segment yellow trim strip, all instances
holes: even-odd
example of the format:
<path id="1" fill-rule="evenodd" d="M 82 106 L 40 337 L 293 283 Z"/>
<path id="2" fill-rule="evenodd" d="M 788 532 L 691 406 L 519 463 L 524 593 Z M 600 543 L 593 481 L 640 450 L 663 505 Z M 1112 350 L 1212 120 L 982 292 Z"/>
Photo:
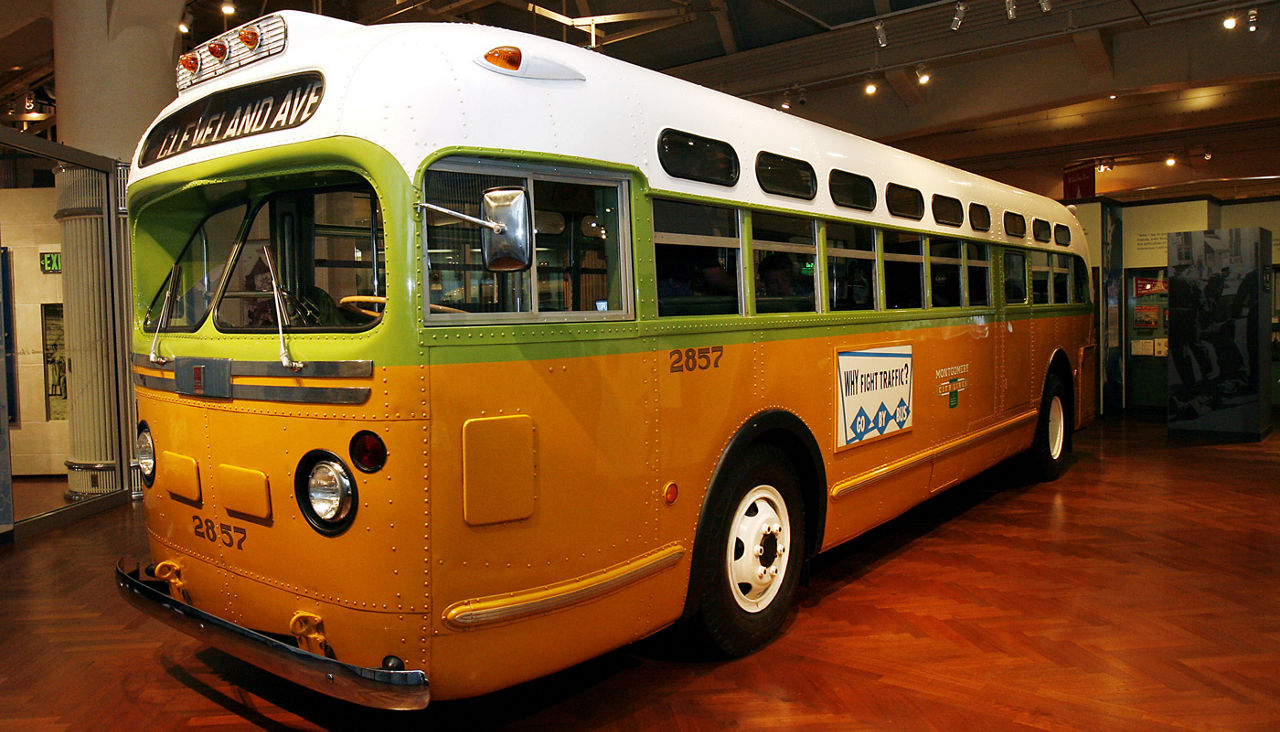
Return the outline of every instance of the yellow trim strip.
<path id="1" fill-rule="evenodd" d="M 445 610 L 444 621 L 457 630 L 468 630 L 495 623 L 523 619 L 587 601 L 647 578 L 677 564 L 685 554 L 685 548 L 677 543 L 604 570 L 564 582 L 535 589 L 515 592 L 503 595 L 460 601 Z"/>
<path id="2" fill-rule="evenodd" d="M 988 438 L 995 434 L 1019 427 L 1026 421 L 1033 420 L 1038 416 L 1038 410 L 1030 410 L 970 434 L 941 443 L 934 447 L 879 466 L 871 470 L 861 473 L 834 485 L 829 492 L 832 499 L 841 498 L 869 485 L 894 475 L 912 467 L 921 462 L 934 459 L 943 455 L 966 447 L 971 443 Z"/>

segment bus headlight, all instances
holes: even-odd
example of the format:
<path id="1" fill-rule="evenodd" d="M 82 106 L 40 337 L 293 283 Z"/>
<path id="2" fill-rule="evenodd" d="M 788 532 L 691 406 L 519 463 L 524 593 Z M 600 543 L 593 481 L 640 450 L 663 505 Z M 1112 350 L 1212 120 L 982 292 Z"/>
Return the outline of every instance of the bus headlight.
<path id="1" fill-rule="evenodd" d="M 350 526 L 355 517 L 357 495 L 356 486 L 350 472 L 341 460 L 328 452 L 314 451 L 303 458 L 296 475 L 295 486 L 296 497 L 306 519 L 318 532 L 330 536 L 340 534 Z"/>
<path id="2" fill-rule="evenodd" d="M 150 487 L 154 482 L 156 462 L 154 442 L 149 427 L 145 422 L 140 422 L 135 447 L 138 463 L 142 478 L 146 486 Z"/>

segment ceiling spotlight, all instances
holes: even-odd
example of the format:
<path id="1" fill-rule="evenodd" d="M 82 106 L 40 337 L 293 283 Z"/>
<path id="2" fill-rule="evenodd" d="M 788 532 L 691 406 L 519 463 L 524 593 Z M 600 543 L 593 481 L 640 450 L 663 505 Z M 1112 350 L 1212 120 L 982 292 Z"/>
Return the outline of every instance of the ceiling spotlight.
<path id="1" fill-rule="evenodd" d="M 1111 94 L 1107 97 L 1111 100 L 1115 100 L 1118 98 L 1116 94 Z"/>
<path id="2" fill-rule="evenodd" d="M 918 84 L 922 85 L 926 85 L 931 81 L 931 76 L 927 69 L 923 65 L 919 65 L 914 69 Z"/>
<path id="3" fill-rule="evenodd" d="M 1203 154 L 1204 161 L 1211 161 L 1213 157 L 1213 153 L 1210 149 L 1206 149 Z"/>
<path id="4" fill-rule="evenodd" d="M 1165 160 L 1164 162 L 1167 167 L 1172 167 L 1176 165 L 1177 161 L 1176 157 L 1171 153 Z"/>
<path id="5" fill-rule="evenodd" d="M 1238 23 L 1238 19 L 1233 15 L 1228 15 L 1222 22 L 1223 27 L 1228 30 L 1232 30 L 1236 28 Z"/>
<path id="6" fill-rule="evenodd" d="M 955 6 L 955 12 L 950 27 L 952 31 L 958 31 L 965 17 L 967 10 L 967 2 L 957 2 Z"/>
<path id="7" fill-rule="evenodd" d="M 1017 13 L 1015 0 L 1005 0 L 1005 7 L 1007 18 L 1011 21 L 1016 19 L 1016 13 Z"/>
<path id="8" fill-rule="evenodd" d="M 31 111 L 35 109 L 35 96 L 34 91 L 28 91 L 25 96 L 24 103 L 24 110 Z"/>
<path id="9" fill-rule="evenodd" d="M 236 14 L 237 10 L 233 2 L 223 2 L 221 5 L 221 12 L 225 15 L 231 15 Z"/>
<path id="10" fill-rule="evenodd" d="M 779 107 L 783 111 L 790 110 L 792 105 L 790 92 L 785 93 Z"/>
<path id="11" fill-rule="evenodd" d="M 874 80 L 868 79 L 865 84 L 864 89 L 864 93 L 869 96 L 877 93 L 878 88 Z"/>
<path id="12" fill-rule="evenodd" d="M 886 47 L 888 44 L 884 23 L 883 21 L 877 21 L 874 27 L 878 45 L 882 48 Z"/>
<path id="13" fill-rule="evenodd" d="M 1039 6 L 1043 14 L 1051 11 L 1052 7 L 1050 0 L 1039 0 Z"/>
<path id="14" fill-rule="evenodd" d="M 1250 9 L 1247 14 L 1248 24 L 1248 30 L 1251 32 L 1256 32 L 1258 25 L 1258 13 L 1257 9 Z"/>

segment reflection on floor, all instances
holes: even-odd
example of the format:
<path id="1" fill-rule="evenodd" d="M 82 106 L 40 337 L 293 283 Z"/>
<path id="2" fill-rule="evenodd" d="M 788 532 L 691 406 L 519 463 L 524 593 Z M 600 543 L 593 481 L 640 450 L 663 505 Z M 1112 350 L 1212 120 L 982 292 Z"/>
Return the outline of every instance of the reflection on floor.
<path id="1" fill-rule="evenodd" d="M 55 475 L 51 476 L 14 476 L 12 480 L 13 492 L 14 520 L 21 521 L 60 508 L 73 504 L 75 502 L 66 498 L 68 480 L 66 475 Z"/>

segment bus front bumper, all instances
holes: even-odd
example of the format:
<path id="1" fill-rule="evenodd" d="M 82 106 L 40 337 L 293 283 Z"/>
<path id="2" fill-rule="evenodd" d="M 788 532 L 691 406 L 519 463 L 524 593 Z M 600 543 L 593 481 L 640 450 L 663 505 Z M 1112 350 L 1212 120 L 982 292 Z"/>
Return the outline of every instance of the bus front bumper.
<path id="1" fill-rule="evenodd" d="M 308 652 L 204 612 L 169 596 L 167 582 L 144 579 L 140 568 L 126 571 L 123 559 L 117 563 L 115 575 L 120 594 L 135 608 L 216 648 L 273 674 L 332 697 L 371 707 L 399 710 L 425 709 L 430 700 L 430 689 L 426 674 L 419 670 L 398 671 L 354 666 Z"/>

